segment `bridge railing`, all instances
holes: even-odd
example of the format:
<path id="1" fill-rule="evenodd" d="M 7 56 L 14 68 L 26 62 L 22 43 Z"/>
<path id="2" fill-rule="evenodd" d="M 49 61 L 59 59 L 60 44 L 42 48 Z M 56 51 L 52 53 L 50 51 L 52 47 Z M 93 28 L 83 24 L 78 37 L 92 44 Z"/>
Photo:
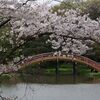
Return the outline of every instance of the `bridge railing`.
<path id="1" fill-rule="evenodd" d="M 53 54 L 53 52 L 49 52 L 51 53 L 44 53 L 33 56 L 28 57 L 21 62 L 19 62 L 19 64 L 24 63 L 31 62 L 31 61 L 40 59 L 46 57 L 54 55 Z"/>
<path id="2" fill-rule="evenodd" d="M 27 58 L 23 60 L 24 63 L 27 62 L 34 60 L 40 59 L 45 57 L 54 56 L 54 52 L 49 52 L 51 53 L 44 53 L 40 54 L 30 57 Z M 74 61 L 74 57 L 76 59 L 78 59 L 82 61 L 86 61 L 87 63 L 98 64 L 94 61 L 89 59 L 89 58 L 81 56 L 75 55 L 71 56 L 73 55 L 67 55 L 63 53 L 62 55 L 61 53 L 61 56 L 66 55 L 66 57 L 72 58 Z M 58 56 L 60 55 L 55 55 Z"/>
<path id="3" fill-rule="evenodd" d="M 96 66 L 100 65 L 96 62 L 86 57 L 75 55 L 74 56 L 75 58 L 79 60 L 83 61 L 89 64 L 90 65 L 91 64 L 92 66 Z"/>
<path id="4" fill-rule="evenodd" d="M 12 72 L 16 71 L 21 68 L 22 68 L 21 65 L 22 65 L 23 66 L 30 64 L 34 61 L 37 61 L 35 62 L 40 61 L 41 61 L 45 58 L 47 58 L 52 57 L 50 59 L 53 57 L 57 57 L 62 59 L 62 56 L 65 60 L 66 58 L 70 60 L 74 60 L 85 63 L 86 64 L 91 66 L 97 70 L 100 71 L 100 64 L 86 57 L 77 55 L 68 55 L 64 54 L 64 53 L 60 55 L 58 54 L 55 55 L 54 52 L 50 52 L 48 53 L 44 53 L 33 56 L 28 57 L 22 61 L 20 62 L 15 66 L 17 67 L 12 68 L 8 67 L 10 68 L 6 67 L 8 68 L 4 67 L 6 68 L 0 68 L 0 73 L 5 72 L 5 73 L 8 72 Z M 18 65 L 19 65 L 21 66 L 17 66 Z"/>
<path id="5" fill-rule="evenodd" d="M 50 52 L 48 53 L 44 53 L 33 56 L 27 58 L 23 60 L 24 61 L 18 64 L 23 64 L 21 63 L 25 64 L 29 63 L 28 64 L 30 63 L 30 65 L 32 61 L 35 61 L 42 60 L 46 57 L 50 57 L 54 56 L 59 57 L 63 57 L 73 60 L 77 60 L 81 62 L 83 62 L 89 65 L 94 66 L 100 67 L 100 64 L 99 64 L 96 62 L 86 57 L 81 56 L 77 55 L 71 55 L 67 54 L 69 55 L 62 53 L 61 55 L 57 54 L 55 56 L 54 52 Z"/>

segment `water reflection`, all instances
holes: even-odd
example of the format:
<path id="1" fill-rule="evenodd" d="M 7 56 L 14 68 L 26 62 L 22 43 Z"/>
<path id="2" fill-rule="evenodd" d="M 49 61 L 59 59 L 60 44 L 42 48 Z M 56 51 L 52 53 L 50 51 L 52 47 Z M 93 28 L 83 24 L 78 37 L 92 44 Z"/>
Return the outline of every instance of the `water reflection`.
<path id="1" fill-rule="evenodd" d="M 15 77 L 12 77 L 12 79 L 8 81 L 7 82 L 0 85 L 0 91 L 2 91 L 2 96 L 7 97 L 14 97 L 18 98 L 15 100 L 68 100 L 66 99 L 71 100 L 100 100 L 99 98 L 100 92 L 100 78 L 93 77 L 81 76 L 80 75 L 72 77 L 74 76 L 70 75 L 61 75 L 57 76 L 49 75 L 19 75 Z M 95 84 L 92 84 L 93 83 Z"/>
<path id="2" fill-rule="evenodd" d="M 51 75 L 33 75 L 35 76 L 29 75 L 25 75 L 23 78 L 22 76 L 18 78 L 21 82 L 35 83 L 50 84 L 70 84 L 85 83 L 100 83 L 100 78 L 93 76 L 94 77 L 84 76 L 76 75 L 78 76 L 68 75 L 61 75 L 57 76 Z"/>
<path id="3" fill-rule="evenodd" d="M 61 75 L 57 76 L 53 75 L 29 75 L 31 74 L 19 75 L 20 74 L 16 75 L 16 78 L 14 74 L 14 77 L 13 75 L 11 79 L 6 81 L 7 80 L 3 80 L 1 81 L 2 83 L 0 84 L 8 84 L 6 85 L 10 84 L 25 83 L 32 83 L 47 84 L 72 84 L 87 83 L 92 83 L 90 84 L 95 83 L 100 83 L 100 77 L 98 77 L 92 76 L 92 77 L 80 75 L 73 76 L 71 75 Z"/>
<path id="4" fill-rule="evenodd" d="M 4 96 L 8 97 L 17 96 L 18 98 L 18 100 L 100 100 L 100 84 L 80 84 L 74 85 L 76 84 L 72 85 L 56 85 L 40 84 L 24 84 L 20 83 L 22 84 L 10 85 L 12 86 L 6 86 L 2 85 L 1 87 L 2 93 L 3 91 Z"/>

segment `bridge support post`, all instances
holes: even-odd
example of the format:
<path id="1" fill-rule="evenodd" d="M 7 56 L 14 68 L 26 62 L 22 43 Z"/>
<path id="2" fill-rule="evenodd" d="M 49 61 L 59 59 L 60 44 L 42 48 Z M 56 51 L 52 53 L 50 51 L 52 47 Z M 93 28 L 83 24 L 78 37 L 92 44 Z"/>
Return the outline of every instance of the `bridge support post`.
<path id="1" fill-rule="evenodd" d="M 92 68 L 91 71 L 92 72 L 93 72 L 97 73 L 98 71 Z"/>
<path id="2" fill-rule="evenodd" d="M 57 64 L 56 68 L 56 72 L 55 70 L 56 73 L 56 76 L 60 75 L 59 74 L 59 66 Z"/>
<path id="3" fill-rule="evenodd" d="M 76 64 L 77 63 L 73 62 L 73 82 L 75 85 L 76 81 L 76 77 L 77 73 Z"/>
<path id="4" fill-rule="evenodd" d="M 93 70 L 95 69 L 91 68 L 91 72 L 95 71 Z"/>
<path id="5" fill-rule="evenodd" d="M 77 74 L 76 64 L 77 63 L 73 62 L 73 76 L 76 76 Z"/>
<path id="6" fill-rule="evenodd" d="M 57 59 L 57 63 L 55 73 L 56 73 L 56 77 L 58 77 L 59 73 L 59 65 L 58 56 Z"/>

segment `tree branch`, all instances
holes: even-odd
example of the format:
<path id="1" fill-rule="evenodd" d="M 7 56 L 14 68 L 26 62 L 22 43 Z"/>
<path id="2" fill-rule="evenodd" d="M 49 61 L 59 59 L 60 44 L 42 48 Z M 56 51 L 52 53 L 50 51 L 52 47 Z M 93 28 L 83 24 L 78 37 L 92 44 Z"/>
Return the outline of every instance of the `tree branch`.
<path id="1" fill-rule="evenodd" d="M 59 36 L 68 38 L 80 40 L 90 40 L 100 45 L 100 42 L 95 39 L 94 39 L 90 37 L 77 37 L 73 36 L 75 37 L 72 36 L 60 35 Z"/>
<path id="2" fill-rule="evenodd" d="M 9 22 L 12 18 L 10 17 L 9 16 L 6 20 L 0 23 L 0 29 L 2 27 Z M 26 0 L 27 1 L 23 3 L 21 7 L 19 7 L 14 11 L 16 11 L 22 7 L 23 6 L 27 4 L 28 2 L 29 1 L 31 0 Z M 35 1 L 36 0 L 34 0 L 34 1 Z"/>
<path id="3" fill-rule="evenodd" d="M 0 28 L 4 26 L 6 24 L 12 19 L 10 17 L 4 21 L 0 23 Z"/>

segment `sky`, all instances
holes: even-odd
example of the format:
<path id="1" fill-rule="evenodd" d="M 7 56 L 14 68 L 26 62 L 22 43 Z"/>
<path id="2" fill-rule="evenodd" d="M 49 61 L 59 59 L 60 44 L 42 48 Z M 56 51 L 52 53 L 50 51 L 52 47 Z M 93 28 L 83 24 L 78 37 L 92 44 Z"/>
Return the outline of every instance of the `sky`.
<path id="1" fill-rule="evenodd" d="M 56 1 L 58 0 L 37 0 L 37 2 L 42 3 L 48 2 L 50 5 L 55 5 L 60 3 Z M 59 0 L 57 1 L 62 1 L 60 0 Z"/>
<path id="2" fill-rule="evenodd" d="M 62 1 L 60 0 L 56 1 L 58 0 L 36 0 L 39 2 L 53 2 L 57 3 L 58 1 Z"/>
<path id="3" fill-rule="evenodd" d="M 63 1 L 61 0 L 37 0 L 34 2 L 37 2 L 41 4 L 46 3 L 46 1 L 48 5 L 55 5 L 61 3 L 58 1 Z M 20 2 L 25 2 L 27 0 L 17 0 Z M 29 0 L 31 1 L 33 0 Z"/>

